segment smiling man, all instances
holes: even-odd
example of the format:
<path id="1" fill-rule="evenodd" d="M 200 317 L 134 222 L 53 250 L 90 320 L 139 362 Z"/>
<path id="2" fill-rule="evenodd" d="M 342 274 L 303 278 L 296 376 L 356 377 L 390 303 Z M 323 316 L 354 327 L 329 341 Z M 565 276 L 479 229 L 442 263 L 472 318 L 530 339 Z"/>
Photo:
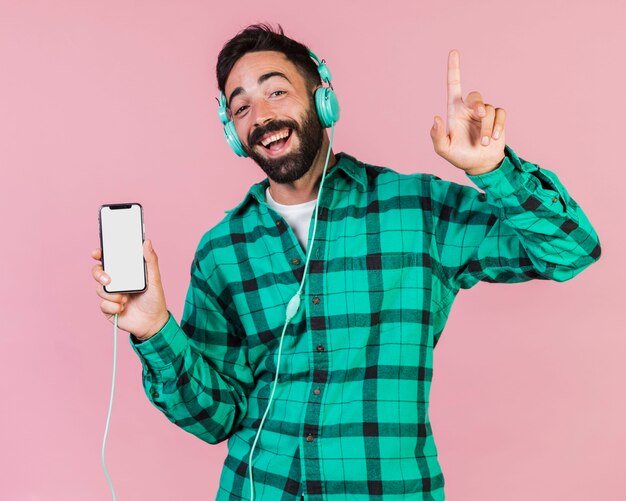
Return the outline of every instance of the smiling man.
<path id="1" fill-rule="evenodd" d="M 447 182 L 428 174 L 402 175 L 390 169 L 366 164 L 345 153 L 334 154 L 326 128 L 338 120 L 338 107 L 330 103 L 325 65 L 303 45 L 266 26 L 257 24 L 241 32 L 226 44 L 218 57 L 217 76 L 221 97 L 220 114 L 229 144 L 238 155 L 250 157 L 268 176 L 253 186 L 240 204 L 202 238 L 191 267 L 191 281 L 180 325 L 167 309 L 156 256 L 149 240 L 144 247 L 149 283 L 146 291 L 136 295 L 104 293 L 102 286 L 110 281 L 99 263 L 93 268 L 103 311 L 110 319 L 117 314 L 119 327 L 131 333 L 131 344 L 143 363 L 143 381 L 149 400 L 175 424 L 209 443 L 229 441 L 217 499 L 310 500 L 444 500 L 444 482 L 428 415 L 434 348 L 442 332 L 456 293 L 481 281 L 511 283 L 534 279 L 569 280 L 600 257 L 599 239 L 584 214 L 554 174 L 520 158 L 505 142 L 505 111 L 486 103 L 478 91 L 462 97 L 458 51 L 450 51 L 448 63 L 448 102 L 446 123 L 438 116 L 430 132 L 435 150 L 482 190 Z"/>
<path id="2" fill-rule="evenodd" d="M 218 85 L 228 98 L 228 113 L 236 128 L 238 137 L 245 138 L 242 142 L 242 148 L 264 171 L 269 179 L 270 191 L 276 202 L 292 205 L 316 199 L 317 190 L 329 142 L 317 114 L 314 92 L 322 84 L 314 62 L 307 52 L 303 69 L 294 64 L 302 65 L 303 54 L 293 62 L 282 52 L 265 50 L 246 53 L 242 55 L 235 51 L 229 53 L 228 46 L 222 51 L 218 65 Z M 331 168 L 335 161 L 332 155 Z M 257 37 L 252 32 L 248 36 Z"/>
<path id="3" fill-rule="evenodd" d="M 317 116 L 312 88 L 320 82 L 307 81 L 294 64 L 282 53 L 267 51 L 246 53 L 233 66 L 228 75 L 226 92 L 231 116 L 241 137 L 247 138 L 243 145 L 246 152 L 265 172 L 272 183 L 276 185 L 275 191 L 280 191 L 280 184 L 288 184 L 296 194 L 302 181 L 298 182 L 304 175 L 309 180 L 319 176 L 320 172 L 310 168 L 323 162 L 324 145 L 328 148 L 328 139 Z"/>

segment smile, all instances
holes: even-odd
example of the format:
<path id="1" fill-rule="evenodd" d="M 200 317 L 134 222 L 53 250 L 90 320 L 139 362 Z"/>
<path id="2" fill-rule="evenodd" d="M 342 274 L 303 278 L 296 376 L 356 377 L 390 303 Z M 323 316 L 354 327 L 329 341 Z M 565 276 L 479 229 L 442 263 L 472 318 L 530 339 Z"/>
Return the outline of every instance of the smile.
<path id="1" fill-rule="evenodd" d="M 258 143 L 259 145 L 263 146 L 265 150 L 273 156 L 282 152 L 290 143 L 292 129 L 286 129 L 284 130 L 270 133 L 263 137 Z"/>

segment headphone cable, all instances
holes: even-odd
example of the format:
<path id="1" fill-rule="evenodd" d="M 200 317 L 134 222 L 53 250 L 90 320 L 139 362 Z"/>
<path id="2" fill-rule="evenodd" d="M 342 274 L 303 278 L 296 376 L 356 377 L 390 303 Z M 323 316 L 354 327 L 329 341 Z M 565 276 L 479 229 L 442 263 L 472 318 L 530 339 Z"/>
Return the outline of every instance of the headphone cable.
<path id="1" fill-rule="evenodd" d="M 114 333 L 113 340 L 114 338 L 113 359 L 113 368 L 111 388 L 110 400 L 104 435 L 102 447 L 102 464 L 112 495 L 114 501 L 116 501 L 116 494 L 105 463 L 105 449 L 109 426 L 112 409 L 114 393 L 116 373 L 116 364 L 117 342 L 117 331 L 118 315 L 114 314 Z"/>

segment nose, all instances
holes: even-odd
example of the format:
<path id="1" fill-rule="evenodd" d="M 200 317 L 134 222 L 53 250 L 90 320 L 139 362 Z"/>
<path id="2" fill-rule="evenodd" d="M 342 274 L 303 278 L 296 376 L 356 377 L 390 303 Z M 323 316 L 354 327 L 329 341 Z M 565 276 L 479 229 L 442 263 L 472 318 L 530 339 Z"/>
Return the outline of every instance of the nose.
<path id="1" fill-rule="evenodd" d="M 265 125 L 271 121 L 275 118 L 275 114 L 270 104 L 266 100 L 260 99 L 256 104 L 254 125 L 258 127 Z"/>

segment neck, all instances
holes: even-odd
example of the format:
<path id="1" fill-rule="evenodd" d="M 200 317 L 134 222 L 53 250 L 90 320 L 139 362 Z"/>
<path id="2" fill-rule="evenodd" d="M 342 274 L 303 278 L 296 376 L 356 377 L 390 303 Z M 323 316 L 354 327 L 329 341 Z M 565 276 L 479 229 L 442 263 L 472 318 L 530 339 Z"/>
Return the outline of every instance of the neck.
<path id="1" fill-rule="evenodd" d="M 316 199 L 318 192 L 324 167 L 326 157 L 329 146 L 329 139 L 326 130 L 323 135 L 322 145 L 317 154 L 310 169 L 299 179 L 290 183 L 277 183 L 269 179 L 269 185 L 270 193 L 273 199 L 278 203 L 285 205 L 293 205 L 302 203 Z M 336 164 L 336 159 L 331 149 L 327 170 L 329 170 Z"/>

